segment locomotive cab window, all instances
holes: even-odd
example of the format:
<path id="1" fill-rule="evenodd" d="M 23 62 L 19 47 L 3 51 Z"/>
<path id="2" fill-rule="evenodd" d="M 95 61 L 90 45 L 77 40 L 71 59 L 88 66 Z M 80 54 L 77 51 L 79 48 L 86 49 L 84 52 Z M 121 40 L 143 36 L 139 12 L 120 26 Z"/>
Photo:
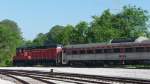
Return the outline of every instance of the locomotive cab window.
<path id="1" fill-rule="evenodd" d="M 21 49 L 17 49 L 19 50 L 17 51 L 21 53 L 23 51 Z"/>
<path id="2" fill-rule="evenodd" d="M 22 53 L 25 51 L 22 49 L 20 49 L 19 52 Z"/>

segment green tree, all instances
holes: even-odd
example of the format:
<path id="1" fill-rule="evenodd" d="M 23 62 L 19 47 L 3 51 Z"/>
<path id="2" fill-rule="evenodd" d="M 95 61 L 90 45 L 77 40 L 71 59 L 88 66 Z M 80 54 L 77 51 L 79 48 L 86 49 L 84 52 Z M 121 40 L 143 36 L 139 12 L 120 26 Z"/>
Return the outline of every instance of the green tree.
<path id="1" fill-rule="evenodd" d="M 88 35 L 87 37 L 88 33 L 88 27 L 89 29 L 88 24 L 88 23 L 84 21 L 83 21 L 79 23 L 75 26 L 75 27 L 72 34 L 73 34 L 74 40 L 73 38 L 74 42 L 74 43 L 78 44 L 76 43 L 80 44 L 79 43 L 81 44 L 84 43 L 88 43 Z"/>
<path id="2" fill-rule="evenodd" d="M 127 38 L 143 36 L 148 36 L 150 35 L 149 33 L 148 26 L 147 22 L 149 21 L 149 16 L 147 11 L 140 8 L 135 7 L 137 6 L 133 6 L 127 5 L 129 6 L 124 6 L 120 13 L 114 14 L 112 14 L 109 10 L 105 10 L 102 14 L 103 15 L 97 16 L 93 16 L 93 22 L 92 20 L 90 29 L 89 34 L 91 34 L 92 38 L 92 42 L 106 42 L 110 40 L 111 39 L 123 38 Z"/>
<path id="3" fill-rule="evenodd" d="M 64 45 L 71 44 L 74 38 L 73 35 L 73 31 L 74 27 L 72 25 L 69 25 L 65 26 L 62 33 L 60 33 L 58 37 L 59 37 L 59 42 Z"/>
<path id="4" fill-rule="evenodd" d="M 74 26 L 70 25 L 64 26 L 57 25 L 51 28 L 51 30 L 47 33 L 40 36 L 38 35 L 36 39 L 32 42 L 38 45 L 45 44 L 52 44 L 57 43 L 65 45 L 70 44 L 76 44 L 89 43 L 104 42 L 108 42 L 113 39 L 124 38 L 137 37 L 142 36 L 146 36 L 150 37 L 150 33 L 148 27 L 149 16 L 147 11 L 142 9 L 135 6 L 127 5 L 128 6 L 124 6 L 122 10 L 118 13 L 114 14 L 115 13 L 111 13 L 109 9 L 105 10 L 101 15 L 91 17 L 93 18 L 92 23 L 91 21 L 89 25 L 87 22 L 83 21 Z M 41 40 L 42 38 L 46 38 L 46 40 Z"/>
<path id="5" fill-rule="evenodd" d="M 33 46 L 33 44 L 31 40 L 23 40 L 23 42 L 21 46 L 25 46 L 23 47 L 29 46 Z"/>
<path id="6" fill-rule="evenodd" d="M 117 29 L 119 29 L 120 35 L 120 37 L 128 38 L 131 37 L 148 36 L 149 31 L 148 30 L 147 23 L 149 19 L 149 16 L 147 11 L 142 9 L 135 6 L 127 5 L 129 6 L 124 6 L 122 11 L 114 16 L 113 19 L 113 27 Z"/>
<path id="7" fill-rule="evenodd" d="M 62 32 L 63 32 L 64 26 L 57 25 L 53 27 L 52 27 L 50 31 L 46 34 L 48 38 L 47 43 L 48 45 L 48 41 L 50 43 L 61 43 L 59 39 L 61 38 L 59 37 Z"/>
<path id="8" fill-rule="evenodd" d="M 45 41 L 48 39 L 46 35 L 42 33 L 39 33 L 35 39 L 33 40 L 32 44 L 35 46 L 43 46 Z"/>
<path id="9" fill-rule="evenodd" d="M 113 23 L 112 19 L 114 16 L 115 15 L 111 14 L 109 10 L 105 10 L 101 16 L 93 16 L 93 20 L 91 24 L 91 30 L 93 33 L 91 34 L 94 34 L 94 39 L 93 37 L 95 43 L 96 42 L 105 42 L 111 40 L 109 39 L 117 38 L 118 34 L 117 36 L 118 32 L 117 34 L 118 31 L 114 28 L 112 27 L 112 23 Z"/>
<path id="10" fill-rule="evenodd" d="M 2 66 L 11 65 L 12 59 L 15 54 L 16 48 L 16 47 L 20 46 L 22 42 L 22 38 L 21 34 L 20 29 L 17 24 L 13 21 L 9 20 L 4 20 L 0 22 L 0 65 Z"/>

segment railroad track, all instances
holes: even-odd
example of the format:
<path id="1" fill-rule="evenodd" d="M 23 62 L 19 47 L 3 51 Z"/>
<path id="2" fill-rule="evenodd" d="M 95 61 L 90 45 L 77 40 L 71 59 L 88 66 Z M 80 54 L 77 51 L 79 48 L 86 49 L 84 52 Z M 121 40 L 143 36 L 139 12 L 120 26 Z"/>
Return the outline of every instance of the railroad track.
<path id="1" fill-rule="evenodd" d="M 92 75 L 75 74 L 71 73 L 66 73 L 52 72 L 48 72 L 34 71 L 18 70 L 0 70 L 0 74 L 8 76 L 13 78 L 17 80 L 21 83 L 24 84 L 36 84 L 33 82 L 31 83 L 31 82 L 23 80 L 24 79 L 18 78 L 18 76 L 21 77 L 26 77 L 34 79 L 32 80 L 36 80 L 42 83 L 39 84 L 58 84 L 54 81 L 61 81 L 65 83 L 83 84 L 89 84 L 87 83 L 94 84 L 117 84 L 115 83 L 120 84 L 150 84 L 150 80 L 137 79 L 131 78 L 115 77 L 98 76 Z"/>

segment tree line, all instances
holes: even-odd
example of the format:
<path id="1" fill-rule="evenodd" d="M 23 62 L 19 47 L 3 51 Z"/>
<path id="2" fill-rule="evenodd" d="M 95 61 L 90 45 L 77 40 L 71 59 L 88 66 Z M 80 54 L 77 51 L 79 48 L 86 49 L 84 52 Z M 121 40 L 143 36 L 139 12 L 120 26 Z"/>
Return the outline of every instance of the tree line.
<path id="1" fill-rule="evenodd" d="M 29 46 L 33 45 L 37 46 L 41 45 L 56 44 L 68 45 L 69 44 L 78 44 L 93 43 L 108 42 L 113 39 L 126 38 L 135 38 L 141 36 L 143 36 L 150 37 L 149 26 L 148 22 L 149 20 L 149 15 L 147 11 L 142 9 L 135 6 L 127 5 L 128 6 L 124 6 L 120 12 L 116 13 L 111 13 L 109 9 L 102 11 L 104 12 L 100 15 L 92 16 L 92 21 L 89 23 L 85 21 L 82 21 L 75 25 L 76 26 L 70 25 L 71 24 L 65 26 L 57 25 L 53 26 L 50 30 L 50 31 L 44 34 L 43 33 L 39 33 L 36 38 L 32 41 L 27 41 L 25 42 L 25 46 Z"/>
<path id="2" fill-rule="evenodd" d="M 112 12 L 108 9 L 103 11 L 102 15 L 98 15 L 92 16 L 92 21 L 90 22 L 82 21 L 75 25 L 71 25 L 69 24 L 65 26 L 60 25 L 56 25 L 51 28 L 50 29 L 47 33 L 39 33 L 36 37 L 36 38 L 31 41 L 32 40 L 24 40 L 20 29 L 16 22 L 7 19 L 5 20 L 0 21 L 0 66 L 8 66 L 12 65 L 12 60 L 15 55 L 16 49 L 17 47 L 34 46 L 40 46 L 52 44 L 61 44 L 63 45 L 76 44 L 95 43 L 108 42 L 113 39 L 125 38 L 129 38 L 143 36 L 150 37 L 149 26 L 149 15 L 147 11 L 135 6 L 128 5 L 123 7 L 120 11 L 121 12 L 115 13 Z"/>

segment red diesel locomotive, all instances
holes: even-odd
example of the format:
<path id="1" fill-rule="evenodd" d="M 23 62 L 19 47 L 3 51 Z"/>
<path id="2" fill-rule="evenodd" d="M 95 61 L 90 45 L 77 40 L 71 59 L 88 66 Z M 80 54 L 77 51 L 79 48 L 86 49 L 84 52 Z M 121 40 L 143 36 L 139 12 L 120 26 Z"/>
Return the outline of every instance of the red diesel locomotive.
<path id="1" fill-rule="evenodd" d="M 22 66 L 29 65 L 39 65 L 37 64 L 42 65 L 52 65 L 59 64 L 61 62 L 60 58 L 62 54 L 62 49 L 61 45 L 50 45 L 46 46 L 37 46 L 27 47 L 23 47 L 17 48 L 16 53 L 16 55 L 13 59 L 13 64 L 16 65 L 20 66 L 24 65 Z"/>

